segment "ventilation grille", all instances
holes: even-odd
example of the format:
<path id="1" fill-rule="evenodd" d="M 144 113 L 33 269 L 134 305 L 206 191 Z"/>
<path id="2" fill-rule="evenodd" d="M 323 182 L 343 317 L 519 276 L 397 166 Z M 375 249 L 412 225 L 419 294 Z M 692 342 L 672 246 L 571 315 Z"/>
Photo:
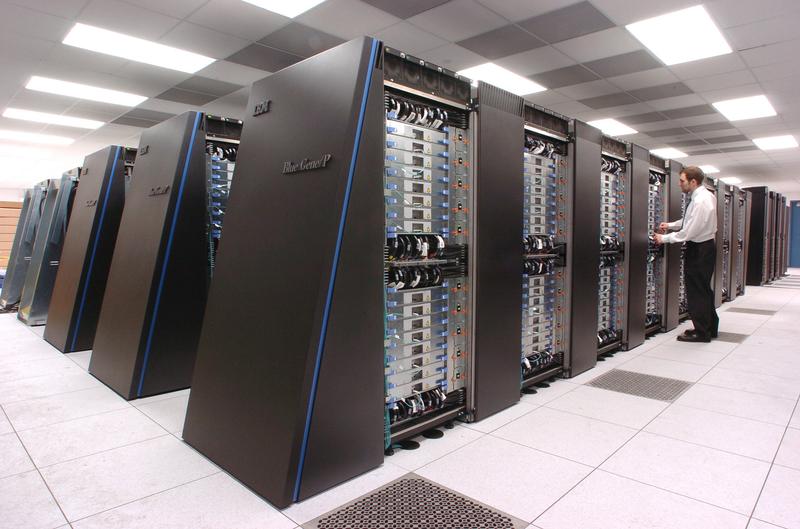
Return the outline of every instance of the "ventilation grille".
<path id="1" fill-rule="evenodd" d="M 523 98 L 494 86 L 480 81 L 478 86 L 479 104 L 489 106 L 520 117 L 524 117 L 524 102 Z"/>
<path id="2" fill-rule="evenodd" d="M 615 369 L 590 381 L 586 385 L 602 389 L 663 401 L 672 402 L 691 387 L 691 383 L 685 381 L 622 370 Z"/>

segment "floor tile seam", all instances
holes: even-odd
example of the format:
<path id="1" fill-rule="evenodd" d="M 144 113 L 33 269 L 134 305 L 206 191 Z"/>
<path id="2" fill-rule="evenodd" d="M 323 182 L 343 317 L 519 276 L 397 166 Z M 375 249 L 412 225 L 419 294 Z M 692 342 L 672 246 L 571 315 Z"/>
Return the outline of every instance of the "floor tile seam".
<path id="1" fill-rule="evenodd" d="M 647 354 L 655 349 L 652 349 L 644 352 L 642 356 L 646 356 L 647 358 L 651 358 L 660 360 L 671 361 L 678 363 L 682 363 L 693 366 L 708 367 L 710 371 L 714 367 L 716 365 L 711 365 L 707 363 L 699 363 L 683 360 L 674 360 L 670 358 L 666 358 L 661 356 L 654 356 Z"/>
<path id="2" fill-rule="evenodd" d="M 49 469 L 52 467 L 66 463 L 72 462 L 106 453 L 118 449 L 125 448 L 164 437 L 170 434 L 167 434 L 160 433 L 154 436 L 112 447 L 79 456 L 48 464 L 39 466 L 34 463 L 38 469 Z"/>
<path id="3" fill-rule="evenodd" d="M 41 481 L 44 485 L 60 512 L 64 520 L 69 525 L 69 521 L 64 510 L 59 502 L 50 486 L 45 479 L 40 470 L 35 464 L 31 455 L 27 448 L 24 444 L 13 424 L 5 411 L 2 405 L 0 405 L 0 412 L 2 412 L 12 429 L 17 438 L 18 442 L 25 452 L 30 462 L 34 467 L 32 471 L 34 471 L 38 474 Z"/>
<path id="4" fill-rule="evenodd" d="M 605 472 L 614 476 L 625 479 L 660 490 L 667 493 L 672 494 L 701 503 L 719 509 L 735 514 L 747 519 L 751 517 L 749 514 L 737 511 L 730 508 L 715 504 L 707 500 L 699 499 L 684 493 L 669 489 L 656 485 L 609 470 L 608 469 L 598 468 L 597 470 L 601 472 Z M 754 509 L 757 504 L 757 500 L 756 499 L 754 503 Z"/>
<path id="5" fill-rule="evenodd" d="M 223 472 L 221 469 L 211 474 L 196 478 L 181 484 L 175 485 L 159 491 L 148 494 L 139 498 L 134 499 L 89 515 L 84 516 L 72 520 L 68 520 L 70 524 L 88 519 L 105 513 L 143 500 L 152 497 L 196 482 L 214 476 Z M 274 510 L 280 513 L 281 512 L 270 505 Z M 249 493 L 254 494 L 248 488 L 247 490 Z"/>
<path id="6" fill-rule="evenodd" d="M 772 459 L 762 459 L 755 457 L 712 446 L 694 441 L 691 441 L 658 432 L 648 431 L 643 431 L 643 433 L 683 443 L 692 445 L 697 447 L 704 448 L 731 455 L 747 459 L 764 464 L 771 465 Z"/>
<path id="7" fill-rule="evenodd" d="M 36 426 L 24 428 L 17 428 L 16 430 L 20 432 L 26 432 L 35 429 L 44 428 L 52 426 L 64 424 L 75 421 L 86 419 L 92 417 L 96 417 L 102 415 L 109 414 L 122 411 L 129 408 L 122 407 L 104 411 L 94 414 L 71 418 L 66 420 L 62 420 L 54 422 Z"/>
<path id="8" fill-rule="evenodd" d="M 153 418 L 138 407 L 128 402 L 130 406 L 149 420 L 155 424 L 168 434 L 172 435 L 173 433 L 166 428 Z M 182 439 L 180 440 L 185 443 Z M 159 402 L 161 401 L 156 401 Z"/>
<path id="9" fill-rule="evenodd" d="M 752 417 L 747 417 L 740 415 L 736 415 L 729 413 L 722 412 L 718 410 L 710 410 L 697 406 L 681 402 L 679 405 L 686 407 L 700 410 L 705 411 L 712 411 L 719 414 L 724 415 L 731 417 L 750 420 L 764 424 L 781 427 L 787 427 L 788 423 L 786 424 L 766 421 L 760 419 L 756 419 Z"/>
<path id="10" fill-rule="evenodd" d="M 756 391 L 734 388 L 719 385 L 706 382 L 704 383 L 702 379 L 696 383 L 701 384 L 706 386 L 715 387 L 721 389 L 726 389 L 735 391 L 739 391 L 750 394 L 768 397 L 780 398 L 788 400 L 793 400 L 792 398 Z M 726 368 L 718 368 L 723 369 L 729 370 Z M 800 384 L 800 381 L 797 383 Z"/>
<path id="11" fill-rule="evenodd" d="M 416 472 L 432 464 L 469 446 L 485 437 L 489 434 L 469 429 L 472 431 L 481 434 L 474 439 L 469 441 L 463 445 L 457 447 L 428 462 L 413 469 L 409 469 L 397 463 L 392 461 L 391 456 L 385 457 L 384 460 L 399 468 L 408 472 Z M 418 450 L 421 450 L 425 446 L 422 443 Z M 426 441 L 437 441 L 437 439 L 426 439 Z M 401 448 L 400 450 L 405 450 Z"/>
<path id="12" fill-rule="evenodd" d="M 753 517 L 752 516 L 748 522 L 748 528 L 750 527 L 749 522 L 753 520 L 772 525 L 779 529 L 792 529 L 774 522 L 770 522 L 759 518 Z"/>
<path id="13" fill-rule="evenodd" d="M 28 402 L 34 400 L 38 400 L 50 398 L 57 396 L 80 392 L 81 391 L 89 391 L 97 389 L 99 387 L 107 388 L 108 387 L 96 379 L 95 379 L 98 383 L 98 385 L 94 387 L 85 388 L 56 393 L 48 395 L 30 398 L 22 400 L 5 403 L 0 404 L 1 405 L 13 404 L 17 404 L 23 402 Z M 124 401 L 127 402 L 130 406 L 130 402 Z"/>
<path id="14" fill-rule="evenodd" d="M 783 380 L 797 384 L 800 384 L 800 376 L 793 378 L 773 374 L 769 373 L 755 373 L 757 374 L 779 378 Z M 730 367 L 724 366 L 719 366 L 720 368 L 735 371 L 742 373 L 754 373 L 750 370 L 747 370 L 743 368 Z"/>
<path id="15" fill-rule="evenodd" d="M 550 405 L 545 405 L 541 406 L 552 410 L 580 417 L 590 419 L 611 425 L 624 427 L 632 429 L 637 430 L 638 428 L 632 426 L 611 421 L 567 410 L 565 410 L 549 406 Z M 670 404 L 666 401 L 661 401 L 654 399 L 647 399 L 650 400 L 666 404 Z M 628 394 L 620 393 L 620 394 L 636 397 L 638 396 Z M 602 388 L 594 388 L 597 389 L 604 389 Z M 647 398 L 645 397 L 637 397 L 640 398 Z M 610 389 L 605 391 L 611 391 Z M 620 392 L 612 392 L 614 393 L 618 393 Z"/>
<path id="16" fill-rule="evenodd" d="M 775 461 L 786 437 L 789 428 L 788 421 L 777 449 L 774 455 L 771 464 L 758 495 L 756 501 L 750 514 L 751 519 L 754 515 L 756 510 L 773 469 L 776 466 Z M 798 410 L 798 406 L 800 406 L 800 396 L 795 401 L 795 405 L 790 416 L 789 423 L 794 415 Z M 782 465 L 777 465 L 782 467 Z"/>
<path id="17" fill-rule="evenodd" d="M 168 401 L 184 397 L 188 397 L 188 395 L 184 396 L 185 395 L 177 395 L 175 396 L 165 397 L 154 401 L 142 403 L 137 403 L 134 401 L 130 401 L 130 404 L 134 407 L 138 409 L 141 407 Z"/>
<path id="18" fill-rule="evenodd" d="M 39 378 L 50 377 L 54 377 L 67 376 L 71 374 L 81 373 L 85 373 L 87 372 L 79 368 L 76 373 L 65 373 L 67 374 L 54 373 L 38 374 L 30 376 L 24 376 L 20 378 L 4 379 L 0 381 L 0 385 L 24 381 L 27 381 Z M 68 371 L 74 368 L 70 365 L 67 370 Z"/>
<path id="19" fill-rule="evenodd" d="M 487 432 L 485 431 L 479 430 L 470 425 L 480 424 L 481 421 L 469 423 L 460 423 L 465 427 L 470 429 L 470 430 L 485 434 L 489 434 L 495 431 L 521 419 L 531 413 L 544 406 L 542 405 L 538 405 L 528 404 L 521 401 L 520 400 L 519 404 L 524 404 L 530 406 L 534 408 L 513 419 L 506 423 L 496 427 Z M 507 410 L 512 408 L 507 408 L 497 413 L 502 413 Z M 492 416 L 486 418 L 486 420 L 490 419 Z"/>

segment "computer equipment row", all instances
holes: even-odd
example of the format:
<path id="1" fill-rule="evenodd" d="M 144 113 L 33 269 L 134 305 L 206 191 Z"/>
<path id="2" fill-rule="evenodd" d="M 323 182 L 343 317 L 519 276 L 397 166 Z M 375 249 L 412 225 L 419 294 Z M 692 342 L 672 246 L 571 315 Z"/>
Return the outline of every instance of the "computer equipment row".
<path id="1" fill-rule="evenodd" d="M 664 320 L 667 291 L 666 272 L 666 246 L 656 244 L 653 233 L 658 229 L 660 223 L 668 221 L 667 214 L 669 203 L 668 174 L 665 161 L 650 154 L 650 163 L 648 179 L 648 215 L 647 222 L 648 228 L 647 279 L 645 327 L 645 334 L 649 335 L 661 329 Z"/>
<path id="2" fill-rule="evenodd" d="M 722 245 L 720 249 L 722 253 L 722 263 L 721 272 L 722 284 L 720 293 L 723 301 L 730 301 L 732 288 L 731 283 L 731 262 L 733 250 L 733 210 L 734 202 L 732 186 L 725 184 L 723 189 L 721 185 L 720 187 L 722 202 L 722 224 L 717 228 L 722 230 Z"/>

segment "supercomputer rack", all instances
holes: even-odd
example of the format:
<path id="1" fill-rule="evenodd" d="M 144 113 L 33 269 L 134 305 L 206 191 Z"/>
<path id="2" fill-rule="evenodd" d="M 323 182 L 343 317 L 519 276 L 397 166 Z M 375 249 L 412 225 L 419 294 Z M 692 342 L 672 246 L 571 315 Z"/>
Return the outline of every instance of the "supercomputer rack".
<path id="1" fill-rule="evenodd" d="M 206 115 L 206 143 L 205 147 L 206 157 L 206 229 L 208 260 L 208 276 L 209 282 L 213 276 L 229 195 L 232 184 L 238 151 L 239 139 L 241 135 L 242 122 L 235 119 Z"/>
<path id="2" fill-rule="evenodd" d="M 732 192 L 733 207 L 732 212 L 732 222 L 733 228 L 731 240 L 732 250 L 730 261 L 730 284 L 729 291 L 730 301 L 744 294 L 745 288 L 747 257 L 747 248 L 749 236 L 749 225 L 750 221 L 748 192 L 733 185 Z"/>
<path id="3" fill-rule="evenodd" d="M 716 300 L 721 303 L 731 301 L 732 280 L 731 271 L 731 264 L 734 249 L 733 245 L 734 227 L 733 220 L 734 196 L 733 187 L 719 179 L 717 183 L 718 193 L 718 233 L 721 233 L 721 244 L 718 248 L 718 259 L 720 263 L 718 288 L 715 292 Z"/>
<path id="4" fill-rule="evenodd" d="M 776 280 L 780 278 L 785 274 L 786 266 L 786 232 L 787 216 L 786 197 L 782 194 L 776 192 L 775 203 L 776 213 L 774 243 L 775 247 L 774 256 L 774 263 L 772 273 L 772 279 Z"/>
<path id="5" fill-rule="evenodd" d="M 777 236 L 778 227 L 779 199 L 779 195 L 777 192 L 769 191 L 768 196 L 768 209 L 767 232 L 767 251 L 766 278 L 767 282 L 772 282 L 775 278 Z"/>
<path id="6" fill-rule="evenodd" d="M 779 268 L 779 275 L 784 276 L 788 274 L 789 258 L 789 244 L 790 236 L 791 214 L 791 201 L 787 199 L 787 197 L 783 196 L 783 221 L 782 252 L 782 256 Z"/>
<path id="7" fill-rule="evenodd" d="M 75 168 L 64 173 L 60 179 L 49 180 L 45 201 L 32 252 L 19 304 L 18 319 L 30 326 L 43 325 L 47 320 L 48 310 L 59 265 L 64 240 L 78 184 L 80 168 Z"/>
<path id="8" fill-rule="evenodd" d="M 662 330 L 666 332 L 675 328 L 685 316 L 687 308 L 685 304 L 685 294 L 683 280 L 683 244 L 666 244 L 664 250 L 666 254 L 664 261 L 666 265 L 665 278 L 665 291 L 664 316 L 662 320 Z M 667 206 L 663 220 L 673 222 L 683 217 L 684 197 L 680 187 L 680 174 L 684 166 L 674 160 L 667 160 Z"/>
<path id="9" fill-rule="evenodd" d="M 658 228 L 660 223 L 668 221 L 670 190 L 670 177 L 666 161 L 651 154 L 649 158 L 648 197 L 648 249 L 646 269 L 647 281 L 645 328 L 645 335 L 649 336 L 665 327 L 667 295 L 667 254 L 668 246 L 656 244 L 653 234 Z"/>
<path id="10" fill-rule="evenodd" d="M 0 298 L 0 309 L 11 309 L 18 305 L 30 262 L 37 230 L 41 215 L 48 182 L 44 181 L 35 185 L 30 189 L 25 191 L 23 206 L 18 223 Z"/>
<path id="11" fill-rule="evenodd" d="M 125 163 L 126 149 L 121 146 L 109 146 L 86 157 L 80 171 L 80 184 L 77 189 L 69 224 L 65 234 L 60 264 L 56 276 L 49 308 L 47 322 L 43 338 L 63 353 L 91 349 L 124 203 L 125 187 Z"/>
<path id="12" fill-rule="evenodd" d="M 762 286 L 769 281 L 769 258 L 770 234 L 769 230 L 770 224 L 769 220 L 771 213 L 768 186 L 758 186 L 743 189 L 749 193 L 750 205 L 750 231 L 747 246 L 746 285 Z"/>
<path id="13" fill-rule="evenodd" d="M 96 331 L 89 371 L 127 400 L 189 387 L 191 379 L 206 299 L 221 216 L 209 198 L 227 194 L 228 179 L 223 183 L 208 177 L 216 162 L 206 150 L 210 136 L 225 135 L 225 139 L 237 139 L 242 125 L 237 119 L 224 122 L 199 112 L 188 112 L 145 130 L 141 137 L 133 173 L 127 192 Z"/>

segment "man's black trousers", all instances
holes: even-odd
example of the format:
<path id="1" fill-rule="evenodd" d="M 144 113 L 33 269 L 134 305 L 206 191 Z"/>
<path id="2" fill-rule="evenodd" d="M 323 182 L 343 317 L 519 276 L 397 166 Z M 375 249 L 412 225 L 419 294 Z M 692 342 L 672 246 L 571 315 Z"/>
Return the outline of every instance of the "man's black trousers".
<path id="1" fill-rule="evenodd" d="M 714 239 L 700 243 L 687 242 L 685 257 L 685 283 L 689 315 L 693 322 L 695 331 L 699 336 L 708 337 L 718 331 L 719 319 L 715 309 L 714 292 L 711 287 L 711 281 L 715 266 L 716 258 L 716 250 Z"/>

